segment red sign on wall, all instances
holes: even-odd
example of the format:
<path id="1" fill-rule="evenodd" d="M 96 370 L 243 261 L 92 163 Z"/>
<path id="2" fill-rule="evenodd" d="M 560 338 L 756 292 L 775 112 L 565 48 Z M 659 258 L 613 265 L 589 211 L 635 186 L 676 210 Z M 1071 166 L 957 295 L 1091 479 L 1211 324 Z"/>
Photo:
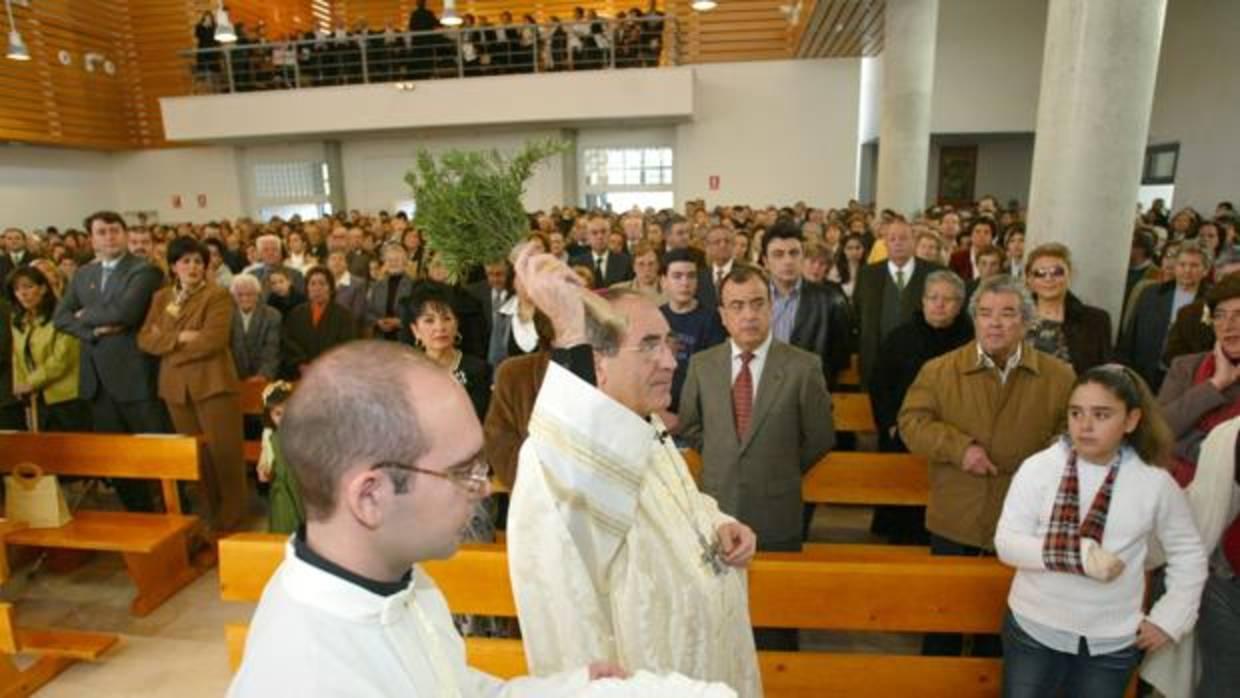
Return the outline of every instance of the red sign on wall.
<path id="1" fill-rule="evenodd" d="M 207 196 L 204 194 L 198 194 L 197 197 L 197 204 L 199 208 L 205 208 L 207 205 Z"/>
<path id="2" fill-rule="evenodd" d="M 174 209 L 180 209 L 182 206 L 182 197 L 179 195 L 172 195 L 171 200 L 171 204 Z"/>
<path id="3" fill-rule="evenodd" d="M 720 177 L 717 175 L 711 175 L 708 179 L 708 183 L 710 191 L 718 191 L 720 186 Z"/>

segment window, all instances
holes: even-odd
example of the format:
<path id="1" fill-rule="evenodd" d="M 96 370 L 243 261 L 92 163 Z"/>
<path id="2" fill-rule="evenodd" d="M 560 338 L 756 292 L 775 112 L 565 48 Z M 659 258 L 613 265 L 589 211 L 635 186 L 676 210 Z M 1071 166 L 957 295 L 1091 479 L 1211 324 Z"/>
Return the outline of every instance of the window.
<path id="1" fill-rule="evenodd" d="M 295 214 L 302 220 L 313 220 L 332 215 L 332 207 L 330 203 L 305 203 L 303 204 L 289 204 L 263 207 L 260 211 L 260 221 L 269 221 L 273 218 L 278 217 L 286 221 L 290 220 Z"/>
<path id="2" fill-rule="evenodd" d="M 1147 147 L 1142 176 L 1142 185 L 1162 185 L 1173 184 L 1178 163 L 1179 143 Z"/>
<path id="3" fill-rule="evenodd" d="M 673 151 L 671 147 L 607 147 L 603 148 L 585 148 L 582 154 L 583 178 L 582 194 L 587 207 L 610 208 L 615 211 L 626 210 L 635 205 L 641 208 L 669 208 L 674 205 L 673 190 L 674 174 Z"/>
<path id="4" fill-rule="evenodd" d="M 332 214 L 333 209 L 331 202 L 332 187 L 329 164 L 324 161 L 259 162 L 252 166 L 254 203 L 259 212 L 260 220 L 267 221 L 276 216 L 286 220 L 296 213 L 304 220 Z"/>

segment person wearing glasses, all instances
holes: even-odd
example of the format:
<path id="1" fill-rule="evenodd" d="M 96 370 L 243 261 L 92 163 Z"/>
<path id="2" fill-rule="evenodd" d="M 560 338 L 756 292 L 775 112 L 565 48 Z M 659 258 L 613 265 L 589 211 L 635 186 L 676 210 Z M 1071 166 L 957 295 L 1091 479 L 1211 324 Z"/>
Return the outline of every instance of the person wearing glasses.
<path id="1" fill-rule="evenodd" d="M 1036 302 L 1036 318 L 1028 329 L 1028 338 L 1036 348 L 1071 364 L 1077 374 L 1082 374 L 1089 369 L 1110 362 L 1113 351 L 1111 318 L 1105 310 L 1085 304 L 1070 291 L 1072 268 L 1070 253 L 1067 247 L 1059 243 L 1044 243 L 1030 252 L 1026 262 L 1026 282 Z"/>
<path id="2" fill-rule="evenodd" d="M 749 615 L 744 569 L 754 554 L 756 540 L 752 529 L 721 511 L 713 498 L 699 491 L 659 414 L 669 406 L 676 362 L 674 333 L 654 302 L 637 292 L 609 289 L 595 296 L 565 263 L 546 253 L 536 253 L 526 246 L 515 262 L 518 281 L 555 328 L 555 347 L 529 423 L 529 435 L 520 453 L 507 524 L 510 575 L 529 667 L 537 676 L 559 671 L 595 657 L 624 660 L 627 670 L 675 671 L 702 680 L 725 683 L 743 698 L 760 697 L 761 684 Z M 800 507 L 792 513 L 799 534 Z M 767 299 L 765 283 L 757 280 L 763 299 Z M 822 370 L 810 362 L 820 384 Z"/>
<path id="3" fill-rule="evenodd" d="M 284 695 L 319 697 L 350 695 L 564 697 L 578 695 L 592 679 L 625 676 L 616 664 L 597 662 L 552 676 L 503 680 L 469 667 L 445 599 L 418 562 L 452 557 L 478 501 L 489 494 L 489 468 L 482 458 L 483 435 L 468 396 L 448 372 L 399 343 L 370 340 L 343 345 L 311 363 L 288 402 L 280 428 L 285 459 L 295 475 L 307 521 L 288 541 L 285 557 L 265 589 L 250 627 L 242 663 L 228 694 L 233 698 Z"/>

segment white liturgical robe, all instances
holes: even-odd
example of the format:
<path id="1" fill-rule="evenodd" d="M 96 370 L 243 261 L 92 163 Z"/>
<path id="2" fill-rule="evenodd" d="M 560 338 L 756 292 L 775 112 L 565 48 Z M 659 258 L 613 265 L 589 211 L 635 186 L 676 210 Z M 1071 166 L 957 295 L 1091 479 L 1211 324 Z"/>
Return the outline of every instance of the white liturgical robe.
<path id="1" fill-rule="evenodd" d="M 717 574 L 704 559 L 703 543 L 714 544 L 717 526 L 733 519 L 721 513 L 713 499 L 700 493 L 657 416 L 647 421 L 553 362 L 540 389 L 522 450 L 508 518 L 508 560 L 530 673 L 544 676 L 600 658 L 615 661 L 630 671 L 678 672 L 694 679 L 723 682 L 744 698 L 761 697 L 761 685 L 748 610 L 746 572 L 725 566 Z"/>
<path id="2" fill-rule="evenodd" d="M 416 566 L 407 589 L 385 597 L 298 558 L 290 542 L 284 561 L 266 586 L 249 631 L 242 665 L 228 693 L 231 698 L 269 698 L 273 696 L 375 698 L 558 698 L 579 695 L 588 685 L 586 662 L 578 663 L 576 670 L 541 679 L 523 678 L 505 681 L 466 666 L 463 638 L 455 630 L 446 601 L 429 576 Z"/>

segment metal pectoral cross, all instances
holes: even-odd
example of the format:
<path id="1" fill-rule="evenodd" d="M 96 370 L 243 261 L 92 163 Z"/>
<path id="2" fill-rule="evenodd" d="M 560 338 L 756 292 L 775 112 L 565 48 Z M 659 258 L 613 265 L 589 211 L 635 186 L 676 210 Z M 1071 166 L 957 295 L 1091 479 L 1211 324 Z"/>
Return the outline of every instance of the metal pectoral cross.
<path id="1" fill-rule="evenodd" d="M 703 550 L 701 560 L 715 575 L 719 576 L 726 573 L 726 564 L 723 560 L 718 541 L 713 544 L 709 545 L 699 537 Z"/>

